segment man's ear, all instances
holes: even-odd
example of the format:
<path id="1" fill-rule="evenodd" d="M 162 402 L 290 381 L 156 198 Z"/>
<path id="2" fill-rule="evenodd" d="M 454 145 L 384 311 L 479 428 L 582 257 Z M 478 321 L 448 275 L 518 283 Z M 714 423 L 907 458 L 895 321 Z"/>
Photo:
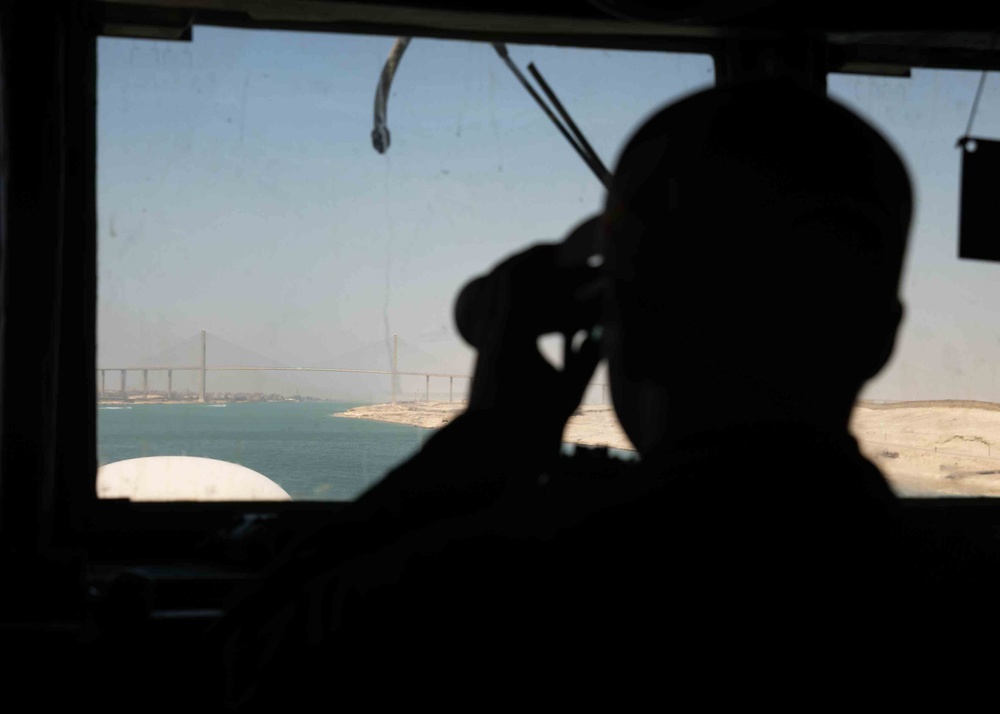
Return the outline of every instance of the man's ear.
<path id="1" fill-rule="evenodd" d="M 872 359 L 865 372 L 864 376 L 865 380 L 871 379 L 883 369 L 889 360 L 894 350 L 897 336 L 905 312 L 905 308 L 899 299 L 895 298 L 889 312 L 877 327 L 878 331 L 877 337 L 879 342 L 873 344 Z"/>

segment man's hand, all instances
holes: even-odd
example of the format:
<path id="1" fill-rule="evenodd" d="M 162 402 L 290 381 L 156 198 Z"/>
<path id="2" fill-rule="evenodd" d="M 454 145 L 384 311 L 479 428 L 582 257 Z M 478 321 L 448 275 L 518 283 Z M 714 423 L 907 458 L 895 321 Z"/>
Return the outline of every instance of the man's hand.
<path id="1" fill-rule="evenodd" d="M 541 327 L 549 319 L 559 322 L 560 312 L 578 306 L 596 279 L 596 271 L 584 263 L 576 267 L 558 267 L 557 244 L 540 244 L 507 259 L 482 280 L 475 299 L 477 314 L 468 317 L 473 321 L 474 341 L 479 350 L 467 412 L 489 420 L 505 435 L 518 440 L 509 447 L 531 457 L 554 458 L 558 453 L 566 421 L 578 405 L 600 358 L 600 349 L 596 340 L 588 336 L 575 351 L 571 346 L 573 334 L 564 334 L 566 341 L 564 368 L 557 371 L 538 351 L 537 338 L 552 330 Z"/>

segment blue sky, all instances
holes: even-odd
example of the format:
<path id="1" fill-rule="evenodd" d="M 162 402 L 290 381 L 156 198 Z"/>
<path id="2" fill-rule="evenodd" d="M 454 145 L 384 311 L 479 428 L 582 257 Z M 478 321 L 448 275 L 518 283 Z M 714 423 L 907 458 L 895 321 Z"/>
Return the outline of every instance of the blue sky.
<path id="1" fill-rule="evenodd" d="M 957 233 L 961 156 L 954 143 L 964 133 L 981 72 L 915 70 L 911 79 L 900 79 L 836 76 L 831 79 L 829 91 L 875 124 L 897 145 L 906 160 L 915 184 L 917 206 L 903 288 L 907 313 L 895 354 L 886 371 L 870 384 L 867 393 L 874 398 L 961 398 L 1000 401 L 997 367 L 1000 362 L 1000 264 L 958 259 Z M 1000 79 L 989 75 L 972 132 L 973 136 L 1000 138 Z"/>
<path id="2" fill-rule="evenodd" d="M 363 367 L 369 364 L 339 364 L 339 358 L 386 364 L 385 334 L 398 333 L 411 348 L 410 360 L 456 371 L 468 371 L 471 356 L 451 327 L 451 302 L 463 283 L 509 253 L 535 241 L 556 239 L 602 204 L 603 189 L 487 44 L 415 39 L 408 48 L 394 82 L 388 110 L 393 145 L 383 156 L 370 144 L 374 88 L 394 38 L 196 28 L 191 44 L 102 38 L 99 47 L 99 364 L 136 362 L 168 350 L 202 328 L 281 363 Z M 979 73 L 915 71 L 911 79 L 833 76 L 830 95 L 840 98 L 879 126 L 903 152 L 917 185 L 918 217 L 903 292 L 910 307 L 899 348 L 889 370 L 867 389 L 874 398 L 974 398 L 1000 401 L 994 366 L 1000 361 L 1000 330 L 996 326 L 1000 265 L 957 260 L 958 153 L 953 144 L 965 126 Z M 713 82 L 712 65 L 707 56 L 510 46 L 511 55 L 522 68 L 535 61 L 609 166 L 642 119 L 666 102 Z M 373 399 L 389 388 L 375 379 L 310 381 L 304 390 Z M 1000 133 L 1000 79 L 987 85 L 974 134 Z"/>

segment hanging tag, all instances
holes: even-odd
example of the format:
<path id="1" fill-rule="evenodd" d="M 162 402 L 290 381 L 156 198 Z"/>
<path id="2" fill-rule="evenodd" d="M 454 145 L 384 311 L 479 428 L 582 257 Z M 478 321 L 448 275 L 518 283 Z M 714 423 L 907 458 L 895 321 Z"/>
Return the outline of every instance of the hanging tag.
<path id="1" fill-rule="evenodd" d="M 965 136 L 958 140 L 958 145 L 962 150 L 961 195 L 959 225 L 959 258 L 1000 262 L 1000 141 Z"/>

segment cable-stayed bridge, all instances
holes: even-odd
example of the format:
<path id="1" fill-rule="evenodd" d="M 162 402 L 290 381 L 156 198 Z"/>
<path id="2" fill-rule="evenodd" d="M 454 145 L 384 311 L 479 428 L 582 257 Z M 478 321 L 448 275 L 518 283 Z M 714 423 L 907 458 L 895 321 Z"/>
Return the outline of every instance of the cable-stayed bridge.
<path id="1" fill-rule="evenodd" d="M 393 334 L 391 359 L 388 368 L 367 368 L 337 367 L 317 365 L 286 366 L 213 334 L 213 344 L 220 343 L 229 347 L 229 352 L 242 352 L 241 358 L 255 358 L 256 364 L 233 364 L 209 365 L 207 360 L 208 348 L 208 333 L 202 330 L 200 334 L 182 341 L 171 348 L 139 364 L 123 366 L 104 366 L 97 368 L 99 398 L 119 397 L 127 399 L 126 378 L 129 372 L 141 373 L 142 382 L 141 393 L 147 397 L 149 393 L 149 372 L 162 372 L 166 374 L 167 382 L 166 394 L 168 399 L 174 398 L 174 372 L 196 372 L 198 377 L 198 401 L 205 402 L 208 372 L 259 372 L 346 373 L 390 376 L 392 385 L 392 402 L 396 401 L 400 376 L 425 378 L 425 397 L 429 402 L 431 379 L 447 379 L 449 384 L 449 401 L 453 401 L 455 380 L 470 380 L 470 374 L 430 369 L 416 370 L 399 369 L 398 359 L 400 339 Z M 384 343 L 378 342 L 340 356 L 341 359 L 365 356 L 367 361 L 372 360 L 371 348 L 383 348 Z M 196 364 L 185 364 L 177 360 L 179 355 L 190 354 L 193 341 L 197 341 L 199 357 Z M 108 372 L 119 374 L 118 390 L 109 387 L 107 377 Z M 422 353 L 420 349 L 406 343 L 411 353 Z"/>
<path id="2" fill-rule="evenodd" d="M 150 395 L 150 373 L 166 375 L 166 389 L 162 391 L 168 400 L 176 399 L 174 372 L 184 373 L 189 384 L 192 375 L 196 380 L 195 398 L 201 403 L 207 400 L 208 372 L 309 374 L 336 373 L 366 375 L 379 375 L 391 377 L 391 398 L 394 403 L 403 393 L 400 387 L 400 377 L 423 378 L 422 398 L 430 402 L 432 378 L 437 389 L 443 389 L 443 380 L 448 379 L 448 402 L 454 401 L 457 379 L 460 399 L 466 393 L 472 375 L 451 368 L 441 367 L 441 360 L 394 334 L 391 342 L 380 340 L 321 362 L 290 366 L 237 344 L 218 335 L 201 332 L 137 363 L 124 366 L 102 366 L 97 369 L 98 397 L 102 399 L 128 399 L 127 374 L 141 376 L 141 387 L 137 390 L 144 398 Z M 593 382 L 588 386 L 600 388 L 600 403 L 608 403 L 608 384 Z M 405 351 L 409 368 L 401 370 L 399 362 L 400 348 Z M 215 364 L 208 361 L 209 335 Z M 353 364 L 365 367 L 345 367 L 340 365 Z"/>

